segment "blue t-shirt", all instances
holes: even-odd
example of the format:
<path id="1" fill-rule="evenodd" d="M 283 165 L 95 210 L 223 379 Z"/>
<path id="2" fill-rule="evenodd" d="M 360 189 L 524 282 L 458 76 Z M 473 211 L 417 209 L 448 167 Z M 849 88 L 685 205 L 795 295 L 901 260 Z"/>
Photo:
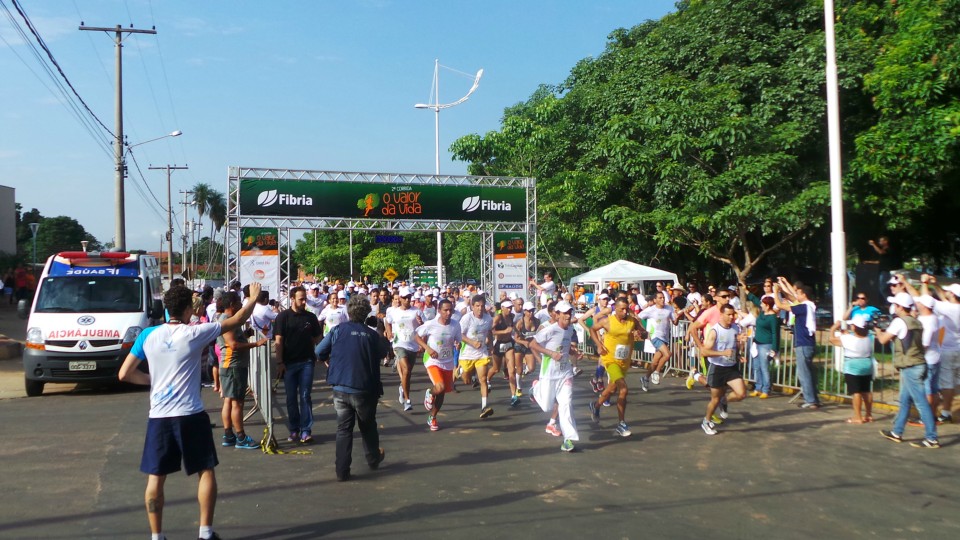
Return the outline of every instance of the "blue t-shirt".
<path id="1" fill-rule="evenodd" d="M 862 315 L 866 318 L 868 322 L 872 321 L 882 313 L 879 309 L 873 306 L 868 306 L 861 308 L 858 306 L 854 306 L 851 312 L 851 318 L 857 315 Z"/>
<path id="2" fill-rule="evenodd" d="M 816 346 L 815 334 L 809 332 L 806 326 L 809 306 L 809 304 L 801 303 L 791 306 L 791 311 L 795 316 L 794 332 L 795 340 L 795 346 Z"/>

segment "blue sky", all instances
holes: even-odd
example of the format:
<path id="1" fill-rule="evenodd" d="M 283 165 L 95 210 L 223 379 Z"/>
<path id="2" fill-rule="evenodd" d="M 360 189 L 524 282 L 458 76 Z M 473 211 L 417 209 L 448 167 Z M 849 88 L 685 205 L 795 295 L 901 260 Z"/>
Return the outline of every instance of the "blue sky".
<path id="1" fill-rule="evenodd" d="M 132 150 L 159 204 L 150 197 L 132 161 L 126 191 L 127 248 L 157 250 L 166 228 L 166 177 L 164 171 L 148 170 L 148 165 L 188 164 L 189 170 L 172 173 L 173 195 L 202 181 L 225 193 L 228 165 L 333 171 L 432 173 L 434 169 L 434 114 L 412 105 L 430 101 L 435 58 L 450 69 L 440 69 L 440 102 L 453 101 L 468 91 L 477 69 L 485 69 L 478 89 L 468 102 L 440 113 L 441 174 L 466 174 L 466 163 L 452 162 L 446 150 L 456 137 L 498 129 L 504 108 L 526 100 L 539 85 L 561 83 L 579 60 L 603 52 L 609 32 L 660 17 L 675 9 L 673 0 L 437 1 L 383 0 L 272 2 L 149 0 L 19 0 L 81 97 L 108 128 L 114 129 L 114 52 L 112 35 L 77 30 L 82 20 L 87 26 L 157 28 L 158 35 L 133 34 L 124 41 L 124 131 L 131 146 L 180 129 L 184 135 L 137 146 Z M 0 184 L 16 188 L 16 199 L 27 210 L 37 207 L 44 216 L 73 216 L 101 242 L 113 239 L 114 164 L 108 134 L 100 128 L 93 136 L 50 88 L 55 87 L 0 8 Z M 0 0 L 22 26 L 11 0 Z"/>

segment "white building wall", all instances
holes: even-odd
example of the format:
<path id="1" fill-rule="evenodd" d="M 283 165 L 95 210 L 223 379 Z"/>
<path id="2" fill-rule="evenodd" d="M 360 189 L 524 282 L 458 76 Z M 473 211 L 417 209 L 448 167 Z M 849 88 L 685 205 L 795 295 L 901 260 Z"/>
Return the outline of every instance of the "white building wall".
<path id="1" fill-rule="evenodd" d="M 16 242 L 15 194 L 15 188 L 0 185 L 0 253 L 15 254 L 17 249 Z"/>

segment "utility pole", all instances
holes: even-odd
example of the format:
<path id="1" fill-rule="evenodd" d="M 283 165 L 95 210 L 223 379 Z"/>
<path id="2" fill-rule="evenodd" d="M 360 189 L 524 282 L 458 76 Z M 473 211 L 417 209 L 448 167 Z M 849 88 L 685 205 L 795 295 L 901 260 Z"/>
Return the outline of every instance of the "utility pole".
<path id="1" fill-rule="evenodd" d="M 125 218 L 124 179 L 126 170 L 124 155 L 123 115 L 122 96 L 122 41 L 124 33 L 131 34 L 137 33 L 146 34 L 156 34 L 155 27 L 149 30 L 129 28 L 124 29 L 119 24 L 115 28 L 95 27 L 86 27 L 82 22 L 78 30 L 111 32 L 115 33 L 116 65 L 115 116 L 116 123 L 114 147 L 115 159 L 115 249 L 122 251 L 126 249 L 125 238 Z"/>
<path id="2" fill-rule="evenodd" d="M 173 265 L 172 261 L 173 253 L 173 246 L 172 242 L 173 236 L 172 213 L 171 186 L 171 171 L 176 170 L 187 170 L 188 166 L 167 165 L 163 166 L 149 166 L 149 170 L 166 170 L 167 182 L 168 216 L 168 230 L 167 234 L 168 250 L 168 278 L 172 283 L 173 277 Z"/>
<path id="3" fill-rule="evenodd" d="M 184 207 L 183 211 L 184 215 L 182 242 L 183 250 L 181 258 L 181 275 L 183 275 L 183 271 L 186 267 L 187 253 L 188 226 L 187 217 L 187 208 L 191 203 L 187 198 L 194 193 L 191 191 L 185 191 L 181 190 L 180 192 L 183 196 L 183 200 L 180 204 Z"/>

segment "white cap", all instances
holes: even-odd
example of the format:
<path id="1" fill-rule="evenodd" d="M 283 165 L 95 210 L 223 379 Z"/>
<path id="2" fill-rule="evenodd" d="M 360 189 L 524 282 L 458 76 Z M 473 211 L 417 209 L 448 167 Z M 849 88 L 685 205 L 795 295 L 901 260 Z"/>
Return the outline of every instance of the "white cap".
<path id="1" fill-rule="evenodd" d="M 504 300 L 501 304 L 501 307 L 504 308 L 511 308 L 513 304 L 512 303 L 512 302 L 508 300 Z"/>
<path id="2" fill-rule="evenodd" d="M 683 286 L 678 283 L 674 283 L 670 288 L 673 290 L 678 290 L 682 291 L 684 290 Z"/>
<path id="3" fill-rule="evenodd" d="M 345 292 L 341 290 L 342 291 L 338 291 L 337 296 L 338 299 L 346 299 L 347 297 L 346 293 Z"/>
<path id="4" fill-rule="evenodd" d="M 887 284 L 892 285 L 896 284 L 900 284 L 900 281 L 895 275 L 888 280 Z"/>
<path id="5" fill-rule="evenodd" d="M 912 297 L 908 293 L 904 292 L 900 292 L 894 296 L 886 298 L 889 303 L 898 305 L 907 309 L 913 306 L 914 302 Z"/>
<path id="6" fill-rule="evenodd" d="M 535 307 L 532 302 L 528 301 L 525 301 L 523 305 L 523 310 L 533 310 L 536 308 Z"/>
<path id="7" fill-rule="evenodd" d="M 511 300 L 515 300 L 519 298 L 518 294 L 515 292 L 511 292 L 510 294 L 509 292 L 508 298 Z"/>
<path id="8" fill-rule="evenodd" d="M 733 285 L 729 285 L 727 289 L 729 291 L 737 291 L 737 286 Z"/>
<path id="9" fill-rule="evenodd" d="M 944 290 L 948 291 L 954 294 L 955 296 L 960 297 L 960 284 L 955 283 L 944 287 Z"/>
<path id="10" fill-rule="evenodd" d="M 917 303 L 926 307 L 929 309 L 933 308 L 935 304 L 935 301 L 933 297 L 929 295 L 921 295 L 923 296 L 916 297 L 915 300 Z"/>
<path id="11" fill-rule="evenodd" d="M 565 301 L 561 301 L 556 304 L 555 308 L 555 312 L 565 313 L 573 311 L 573 306 Z"/>
<path id="12" fill-rule="evenodd" d="M 400 287 L 398 294 L 401 297 L 412 296 L 413 293 L 410 291 L 409 287 L 403 286 L 404 287 Z"/>
<path id="13" fill-rule="evenodd" d="M 602 293 L 598 296 L 598 300 L 607 299 L 611 298 L 610 297 L 607 293 Z"/>
<path id="14" fill-rule="evenodd" d="M 846 323 L 851 325 L 856 326 L 862 329 L 866 329 L 868 324 L 868 320 L 866 315 L 862 314 L 856 314 Z"/>
<path id="15" fill-rule="evenodd" d="M 370 289 L 371 291 L 379 289 L 379 285 L 375 283 L 374 283 L 370 285 Z"/>

